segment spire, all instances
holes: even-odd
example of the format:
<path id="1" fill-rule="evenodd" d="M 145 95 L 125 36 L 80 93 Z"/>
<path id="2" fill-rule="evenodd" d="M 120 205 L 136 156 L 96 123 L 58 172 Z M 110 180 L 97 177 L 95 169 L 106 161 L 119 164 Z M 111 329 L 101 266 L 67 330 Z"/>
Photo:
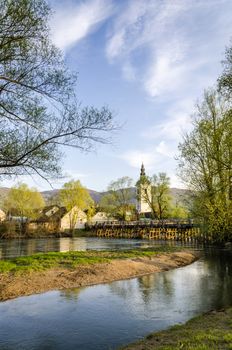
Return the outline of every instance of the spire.
<path id="1" fill-rule="evenodd" d="M 142 163 L 140 174 L 140 176 L 145 176 L 146 175 L 145 172 L 144 164 Z"/>

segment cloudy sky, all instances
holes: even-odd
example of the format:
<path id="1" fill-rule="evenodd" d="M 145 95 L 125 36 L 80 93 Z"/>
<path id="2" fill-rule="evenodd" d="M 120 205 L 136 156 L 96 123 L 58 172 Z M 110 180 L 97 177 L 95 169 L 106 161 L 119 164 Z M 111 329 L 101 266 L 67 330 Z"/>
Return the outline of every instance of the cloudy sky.
<path id="1" fill-rule="evenodd" d="M 54 13 L 51 23 L 51 33 L 53 42 L 64 52 L 66 62 L 70 69 L 78 72 L 77 95 L 83 106 L 88 105 L 100 106 L 107 105 L 114 111 L 116 122 L 122 125 L 122 129 L 114 135 L 112 145 L 99 146 L 94 153 L 82 154 L 75 150 L 67 150 L 63 163 L 64 172 L 67 176 L 66 180 L 71 178 L 80 179 L 84 185 L 91 189 L 104 190 L 110 181 L 126 175 L 137 181 L 142 160 L 149 175 L 160 172 L 165 172 L 170 176 L 172 187 L 183 187 L 176 176 L 176 164 L 175 157 L 178 153 L 177 147 L 181 139 L 181 134 L 191 128 L 190 117 L 196 100 L 200 98 L 204 89 L 213 85 L 222 69 L 221 62 L 224 57 L 225 46 L 229 44 L 232 37 L 232 0 L 58 0 L 51 0 L 50 3 Z M 45 183 L 38 180 L 33 184 L 42 189 L 50 187 Z M 63 181 L 59 183 L 54 182 L 54 187 L 61 186 Z"/>

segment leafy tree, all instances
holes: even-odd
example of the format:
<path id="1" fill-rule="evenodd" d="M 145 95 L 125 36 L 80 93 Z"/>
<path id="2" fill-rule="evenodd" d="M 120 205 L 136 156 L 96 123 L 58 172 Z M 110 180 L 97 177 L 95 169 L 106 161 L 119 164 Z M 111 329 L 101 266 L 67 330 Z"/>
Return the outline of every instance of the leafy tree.
<path id="1" fill-rule="evenodd" d="M 154 218 L 163 219 L 167 217 L 170 209 L 170 203 L 171 199 L 170 194 L 170 181 L 169 177 L 167 177 L 166 173 L 159 173 L 158 175 L 154 175 L 151 177 L 146 176 L 141 176 L 139 180 L 136 185 L 137 187 L 137 191 L 138 199 L 140 198 L 149 205 L 150 209 L 151 207 L 152 214 Z"/>
<path id="2" fill-rule="evenodd" d="M 29 188 L 26 184 L 20 183 L 16 187 L 11 188 L 4 202 L 4 208 L 11 214 L 15 216 L 19 216 L 22 218 L 26 217 L 29 218 L 34 219 L 38 216 L 39 210 L 44 207 L 44 200 L 41 194 L 34 188 Z"/>
<path id="3" fill-rule="evenodd" d="M 108 187 L 108 193 L 104 196 L 102 198 L 99 205 L 102 209 L 111 214 L 115 215 L 122 220 L 126 220 L 128 212 L 132 212 L 136 209 L 132 202 L 135 197 L 134 190 L 133 192 L 132 186 L 133 180 L 126 176 L 115 180 L 117 181 L 112 181 Z"/>
<path id="4" fill-rule="evenodd" d="M 87 189 L 81 185 L 81 183 L 79 180 L 75 181 L 76 180 L 72 180 L 66 183 L 65 183 L 63 187 L 60 191 L 60 200 L 62 204 L 63 205 L 64 205 L 69 213 L 70 227 L 71 230 L 73 230 L 77 221 L 78 217 L 78 214 L 79 210 L 90 210 L 94 205 L 94 203 Z"/>
<path id="5" fill-rule="evenodd" d="M 50 9 L 45 0 L 20 0 L 14 1 L 0 0 L 0 96 L 0 177 L 7 176 L 29 174 L 38 174 L 43 177 L 48 176 L 56 176 L 60 171 L 59 160 L 62 155 L 60 147 L 64 145 L 74 147 L 80 150 L 89 150 L 95 142 L 106 142 L 105 133 L 113 129 L 112 120 L 112 113 L 105 107 L 98 109 L 88 107 L 81 109 L 74 92 L 76 78 L 65 66 L 61 52 L 51 43 L 48 23 L 50 15 Z"/>
<path id="6" fill-rule="evenodd" d="M 187 219 L 189 216 L 189 212 L 186 207 L 182 206 L 183 205 L 175 204 L 177 205 L 173 206 L 170 207 L 169 216 L 174 219 Z"/>
<path id="7" fill-rule="evenodd" d="M 219 88 L 220 92 L 222 92 L 225 96 L 231 100 L 232 98 L 232 44 L 231 46 L 226 48 L 225 56 L 225 60 L 223 62 L 224 69 L 222 74 L 218 80 Z"/>
<path id="8" fill-rule="evenodd" d="M 167 177 L 166 173 L 159 173 L 157 177 L 157 175 L 153 175 L 151 183 L 152 183 L 152 199 L 157 209 L 156 210 L 158 217 L 158 219 L 162 219 L 166 217 L 167 217 L 170 206 L 171 197 L 170 196 L 170 181 L 169 177 Z"/>
<path id="9" fill-rule="evenodd" d="M 202 102 L 196 106 L 196 111 L 193 120 L 193 131 L 185 135 L 183 141 L 179 146 L 180 153 L 179 164 L 181 170 L 180 175 L 194 193 L 194 197 L 192 209 L 193 215 L 205 223 L 208 233 L 216 241 L 222 241 L 231 238 L 232 226 L 232 127 L 232 121 L 230 107 L 228 103 L 215 91 L 211 90 L 205 92 Z"/>

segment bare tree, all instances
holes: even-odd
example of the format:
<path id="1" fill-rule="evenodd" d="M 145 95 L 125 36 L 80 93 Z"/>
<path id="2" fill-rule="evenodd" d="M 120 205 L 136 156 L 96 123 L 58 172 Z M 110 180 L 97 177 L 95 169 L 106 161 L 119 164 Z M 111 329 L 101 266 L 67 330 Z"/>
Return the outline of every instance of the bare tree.
<path id="1" fill-rule="evenodd" d="M 111 111 L 106 107 L 99 109 L 88 107 L 81 109 L 74 92 L 74 85 L 76 81 L 75 75 L 71 74 L 65 66 L 61 52 L 50 42 L 48 22 L 50 14 L 50 10 L 45 0 L 0 0 L 0 138 L 0 177 L 5 176 L 29 174 L 38 174 L 43 177 L 56 175 L 60 171 L 59 160 L 62 155 L 62 146 L 68 146 L 75 147 L 81 150 L 89 150 L 95 142 L 108 142 L 105 133 L 114 129 Z"/>

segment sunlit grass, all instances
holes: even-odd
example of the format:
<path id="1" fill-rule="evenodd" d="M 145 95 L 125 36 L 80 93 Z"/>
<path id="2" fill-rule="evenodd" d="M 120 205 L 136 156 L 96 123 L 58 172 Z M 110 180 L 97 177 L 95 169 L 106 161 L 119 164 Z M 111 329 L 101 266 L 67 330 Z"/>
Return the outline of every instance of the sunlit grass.
<path id="1" fill-rule="evenodd" d="M 231 325 L 232 313 L 232 308 L 231 308 L 223 312 L 211 312 L 194 318 L 183 325 L 176 325 L 165 331 L 150 334 L 143 340 L 124 348 L 126 350 L 135 350 L 139 349 L 148 350 L 152 349 L 165 350 L 177 350 L 181 349 L 186 350 L 205 350 L 232 349 L 232 329 Z"/>
<path id="2" fill-rule="evenodd" d="M 109 262 L 114 259 L 123 259 L 132 258 L 147 257 L 151 257 L 159 253 L 179 251 L 180 248 L 164 246 L 158 246 L 154 248 L 138 249 L 119 251 L 80 251 L 66 252 L 64 253 L 58 252 L 40 253 L 29 256 L 21 257 L 5 260 L 0 260 L 0 273 L 18 272 L 35 271 L 41 271 L 54 268 L 62 268 L 73 269 L 80 265 L 92 264 Z"/>

